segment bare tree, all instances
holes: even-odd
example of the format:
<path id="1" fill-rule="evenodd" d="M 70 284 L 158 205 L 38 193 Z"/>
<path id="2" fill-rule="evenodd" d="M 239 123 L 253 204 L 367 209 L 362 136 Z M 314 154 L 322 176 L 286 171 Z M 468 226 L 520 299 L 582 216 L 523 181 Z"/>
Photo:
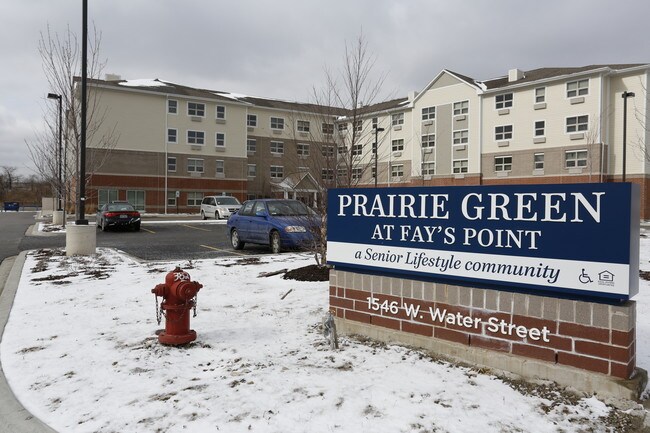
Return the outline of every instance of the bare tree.
<path id="1" fill-rule="evenodd" d="M 64 123 L 62 132 L 64 147 L 63 155 L 58 154 L 58 105 L 50 103 L 45 106 L 43 115 L 45 128 L 36 132 L 32 140 L 26 141 L 32 161 L 40 175 L 51 183 L 56 191 L 69 191 L 71 187 L 69 181 L 67 185 L 58 182 L 58 158 L 62 161 L 63 179 L 69 180 L 73 177 L 77 179 L 79 174 L 78 157 L 81 144 L 81 117 L 80 82 L 76 76 L 80 75 L 81 61 L 81 52 L 77 36 L 68 27 L 63 35 L 53 32 L 48 25 L 46 31 L 41 33 L 38 48 L 50 92 L 61 96 Z M 86 177 L 83 181 L 88 182 L 93 172 L 102 165 L 117 141 L 116 126 L 101 125 L 105 122 L 106 111 L 99 106 L 101 91 L 96 87 L 93 92 L 88 92 L 87 111 L 87 142 L 92 144 L 94 148 L 107 151 L 91 153 L 86 162 Z M 99 78 L 105 66 L 106 62 L 100 58 L 101 33 L 95 27 L 89 36 L 88 78 Z M 75 180 L 74 184 L 78 190 L 79 182 Z"/>
<path id="2" fill-rule="evenodd" d="M 362 34 L 351 44 L 346 43 L 342 68 L 336 74 L 326 67 L 324 85 L 320 88 L 315 86 L 312 90 L 313 105 L 308 109 L 312 113 L 309 133 L 312 145 L 316 147 L 308 160 L 310 171 L 318 184 L 319 199 L 315 204 L 315 215 L 304 223 L 314 235 L 315 243 L 311 246 L 317 265 L 324 266 L 327 261 L 327 191 L 333 187 L 349 187 L 359 185 L 363 179 L 368 179 L 376 156 L 372 147 L 375 137 L 375 133 L 368 106 L 375 104 L 382 90 L 385 79 L 385 74 L 374 75 L 375 58 L 369 51 L 367 42 Z"/>

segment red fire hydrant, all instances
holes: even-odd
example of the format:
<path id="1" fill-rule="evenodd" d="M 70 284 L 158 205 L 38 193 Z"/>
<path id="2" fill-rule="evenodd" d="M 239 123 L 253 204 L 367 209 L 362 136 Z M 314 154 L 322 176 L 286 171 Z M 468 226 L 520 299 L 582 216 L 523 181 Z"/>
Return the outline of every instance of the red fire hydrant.
<path id="1" fill-rule="evenodd" d="M 178 267 L 166 275 L 165 284 L 158 284 L 152 291 L 156 299 L 156 309 L 158 325 L 159 325 L 164 314 L 166 321 L 164 331 L 160 333 L 158 338 L 160 343 L 168 345 L 183 345 L 195 340 L 197 336 L 196 332 L 190 329 L 190 310 L 194 309 L 194 314 L 196 317 L 196 296 L 199 290 L 203 287 L 200 283 L 190 281 L 190 275 Z M 158 295 L 163 298 L 159 310 L 157 300 Z"/>

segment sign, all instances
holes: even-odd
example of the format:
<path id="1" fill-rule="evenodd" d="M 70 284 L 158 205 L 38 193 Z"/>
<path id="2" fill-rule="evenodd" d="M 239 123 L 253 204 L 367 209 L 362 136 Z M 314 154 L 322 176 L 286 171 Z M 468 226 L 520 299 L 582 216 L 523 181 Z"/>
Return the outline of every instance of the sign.
<path id="1" fill-rule="evenodd" d="M 499 286 L 531 292 L 553 292 L 564 295 L 626 300 L 638 292 L 639 218 L 639 190 L 637 185 L 626 183 L 601 184 L 523 185 L 458 187 L 371 188 L 331 189 L 328 194 L 328 262 L 343 270 L 347 269 L 493 287 Z"/>

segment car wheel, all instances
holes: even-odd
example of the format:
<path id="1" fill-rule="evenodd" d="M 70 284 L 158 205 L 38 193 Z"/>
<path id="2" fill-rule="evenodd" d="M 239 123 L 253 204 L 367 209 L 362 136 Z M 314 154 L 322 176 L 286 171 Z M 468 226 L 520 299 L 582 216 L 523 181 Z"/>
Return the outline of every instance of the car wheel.
<path id="1" fill-rule="evenodd" d="M 276 231 L 272 231 L 270 237 L 270 246 L 272 253 L 276 254 L 280 253 L 281 249 L 281 242 L 279 233 Z"/>
<path id="2" fill-rule="evenodd" d="M 239 250 L 243 249 L 243 248 L 245 244 L 240 240 L 238 231 L 234 228 L 231 232 L 231 243 L 234 249 Z"/>
<path id="3" fill-rule="evenodd" d="M 215 219 L 219 219 L 218 220 L 222 219 L 222 217 L 220 211 L 216 210 L 218 211 L 215 211 Z"/>
<path id="4" fill-rule="evenodd" d="M 201 211 L 201 216 L 202 220 L 206 220 L 207 218 L 204 212 L 205 211 Z"/>
<path id="5" fill-rule="evenodd" d="M 101 220 L 100 219 L 99 226 L 100 231 L 105 231 L 105 227 L 103 221 Z"/>
<path id="6" fill-rule="evenodd" d="M 135 232 L 140 231 L 140 223 L 135 223 L 133 227 Z"/>

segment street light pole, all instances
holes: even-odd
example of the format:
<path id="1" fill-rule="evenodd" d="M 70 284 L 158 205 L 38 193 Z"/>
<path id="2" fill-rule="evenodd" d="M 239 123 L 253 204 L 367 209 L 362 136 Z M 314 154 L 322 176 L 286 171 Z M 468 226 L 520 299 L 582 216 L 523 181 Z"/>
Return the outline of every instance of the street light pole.
<path id="1" fill-rule="evenodd" d="M 624 91 L 621 95 L 624 101 L 623 112 L 623 142 L 622 165 L 622 182 L 626 182 L 626 146 L 627 124 L 627 99 L 630 97 L 635 97 L 635 93 L 633 92 Z"/>
<path id="2" fill-rule="evenodd" d="M 87 44 L 88 34 L 87 30 L 88 0 L 82 0 L 82 79 L 81 102 L 81 138 L 79 160 L 79 198 L 78 202 L 79 216 L 76 225 L 88 225 L 88 221 L 85 217 L 86 167 L 86 146 L 87 124 Z"/>
<path id="3" fill-rule="evenodd" d="M 378 176 L 378 133 L 384 131 L 384 128 L 379 128 L 376 124 L 374 128 L 375 130 L 375 141 L 373 146 L 374 158 L 374 187 L 377 188 Z"/>
<path id="4" fill-rule="evenodd" d="M 58 153 L 57 170 L 58 174 L 57 181 L 57 187 L 58 211 L 62 210 L 61 196 L 62 180 L 62 115 L 62 96 L 58 94 L 48 93 L 47 98 L 52 99 L 58 100 Z"/>

